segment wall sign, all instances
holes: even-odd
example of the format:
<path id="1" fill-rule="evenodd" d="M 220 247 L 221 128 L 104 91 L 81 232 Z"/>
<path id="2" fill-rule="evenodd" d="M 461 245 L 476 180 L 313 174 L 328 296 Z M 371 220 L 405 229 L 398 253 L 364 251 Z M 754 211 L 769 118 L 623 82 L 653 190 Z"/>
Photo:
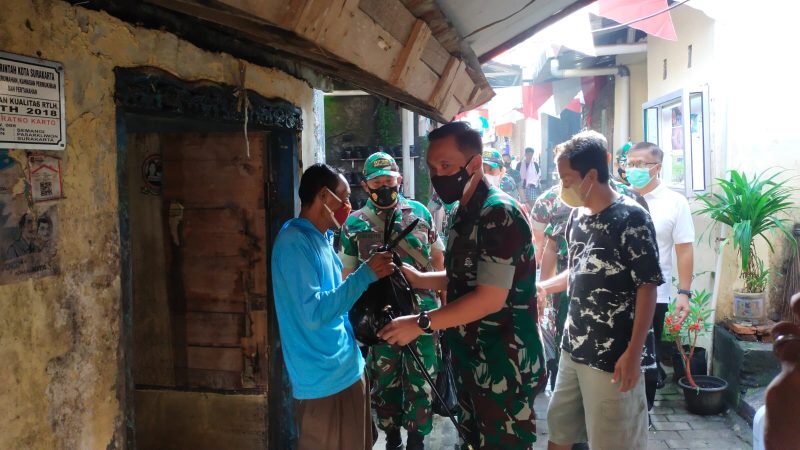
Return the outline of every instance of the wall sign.
<path id="1" fill-rule="evenodd" d="M 0 52 L 0 148 L 47 150 L 64 150 L 66 143 L 66 133 L 63 66 L 59 63 Z"/>

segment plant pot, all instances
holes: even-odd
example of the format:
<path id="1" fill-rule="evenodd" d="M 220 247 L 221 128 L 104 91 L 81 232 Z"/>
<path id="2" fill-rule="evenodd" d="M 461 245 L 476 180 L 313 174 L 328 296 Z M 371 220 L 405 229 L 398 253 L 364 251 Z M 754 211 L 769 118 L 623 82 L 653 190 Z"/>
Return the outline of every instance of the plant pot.
<path id="1" fill-rule="evenodd" d="M 690 363 L 691 372 L 693 376 L 698 376 L 707 375 L 707 370 L 706 349 L 701 347 L 696 347 Z M 676 383 L 682 378 L 686 376 L 684 363 L 680 353 L 677 348 L 673 345 L 672 361 L 674 372 L 673 379 Z M 684 344 L 684 350 L 687 354 L 690 350 L 690 346 Z"/>
<path id="2" fill-rule="evenodd" d="M 694 381 L 699 386 L 696 388 L 690 386 L 686 377 L 682 378 L 678 381 L 679 386 L 683 389 L 687 410 L 691 413 L 699 415 L 714 415 L 719 414 L 725 411 L 726 407 L 724 400 L 724 391 L 728 388 L 728 383 L 723 379 L 717 377 L 704 375 L 693 376 Z"/>
<path id="3" fill-rule="evenodd" d="M 741 322 L 749 323 L 753 325 L 761 325 L 766 323 L 765 296 L 764 292 L 758 293 L 746 293 L 734 291 L 734 318 Z"/>

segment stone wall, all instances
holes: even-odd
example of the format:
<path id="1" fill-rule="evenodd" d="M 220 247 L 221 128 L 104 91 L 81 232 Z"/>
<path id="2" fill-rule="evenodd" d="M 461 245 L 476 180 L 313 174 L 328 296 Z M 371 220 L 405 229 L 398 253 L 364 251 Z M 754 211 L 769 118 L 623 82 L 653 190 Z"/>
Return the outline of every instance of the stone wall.
<path id="1" fill-rule="evenodd" d="M 169 33 L 136 27 L 104 14 L 53 0 L 18 0 L 0 14 L 0 50 L 64 63 L 68 144 L 63 157 L 65 199 L 57 202 L 62 240 L 57 244 L 62 274 L 0 287 L 0 449 L 111 449 L 123 447 L 123 373 L 121 337 L 120 268 L 114 67 L 156 66 L 186 80 L 204 80 L 237 85 L 239 61 L 228 55 L 203 51 Z M 304 130 L 301 137 L 303 161 L 313 161 L 314 131 L 313 94 L 310 85 L 279 71 L 248 65 L 246 87 L 266 97 L 280 97 L 303 109 Z M 24 154 L 20 151 L 11 151 L 16 158 Z"/>

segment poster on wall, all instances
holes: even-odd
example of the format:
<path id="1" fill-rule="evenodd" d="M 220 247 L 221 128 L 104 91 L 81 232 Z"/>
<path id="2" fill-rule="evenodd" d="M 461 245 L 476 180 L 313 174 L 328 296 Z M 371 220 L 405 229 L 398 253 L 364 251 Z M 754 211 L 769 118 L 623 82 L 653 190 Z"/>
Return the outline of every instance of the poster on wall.
<path id="1" fill-rule="evenodd" d="M 28 156 L 29 164 L 29 184 L 33 201 L 37 203 L 59 199 L 63 199 L 63 187 L 61 163 L 61 158 L 35 153 Z"/>
<path id="2" fill-rule="evenodd" d="M 64 150 L 66 143 L 66 133 L 63 66 L 59 63 L 2 52 L 0 52 L 0 148 L 7 148 L 37 150 Z"/>
<path id="3" fill-rule="evenodd" d="M 52 203 L 46 204 L 29 202 L 26 192 L 29 189 L 22 165 L 5 151 L 0 151 L 0 285 L 20 282 L 29 278 L 45 277 L 59 273 L 57 246 L 59 235 L 59 224 L 56 204 Z"/>

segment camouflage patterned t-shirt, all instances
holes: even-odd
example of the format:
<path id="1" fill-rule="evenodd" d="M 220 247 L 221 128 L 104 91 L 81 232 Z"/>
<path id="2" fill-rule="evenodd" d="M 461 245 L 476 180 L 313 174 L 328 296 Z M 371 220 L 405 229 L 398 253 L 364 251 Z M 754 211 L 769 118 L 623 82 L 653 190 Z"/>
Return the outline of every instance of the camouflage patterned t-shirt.
<path id="1" fill-rule="evenodd" d="M 608 372 L 613 372 L 617 361 L 627 348 L 633 329 L 637 289 L 644 284 L 651 283 L 657 286 L 664 282 L 659 265 L 659 256 L 654 226 L 648 213 L 630 197 L 621 194 L 609 207 L 597 214 L 589 214 L 585 208 L 574 208 L 569 219 L 566 236 L 569 247 L 569 312 L 562 342 L 562 349 L 570 353 L 574 361 Z M 655 363 L 651 329 L 643 351 L 642 368 L 649 368 Z"/>

